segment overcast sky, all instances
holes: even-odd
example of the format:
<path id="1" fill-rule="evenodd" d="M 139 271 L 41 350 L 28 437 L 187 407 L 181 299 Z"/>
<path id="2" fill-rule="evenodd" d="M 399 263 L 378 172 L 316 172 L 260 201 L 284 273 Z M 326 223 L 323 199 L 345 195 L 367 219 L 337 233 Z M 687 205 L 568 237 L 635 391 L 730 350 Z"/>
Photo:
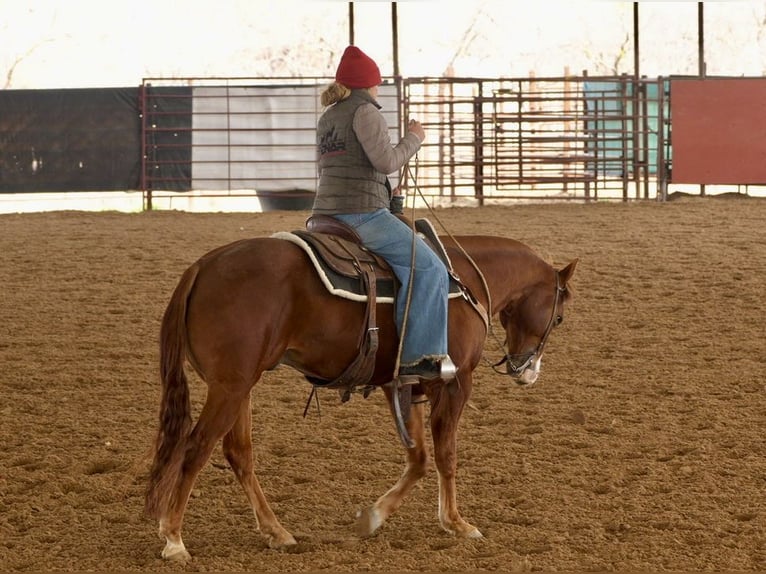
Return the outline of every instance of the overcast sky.
<path id="1" fill-rule="evenodd" d="M 146 77 L 275 76 L 331 76 L 348 38 L 348 2 L 269 0 L 21 0 L 0 0 L 0 87 L 33 88 L 136 86 Z M 567 70 L 576 75 L 587 69 L 591 75 L 633 72 L 632 2 L 476 0 L 426 1 L 398 3 L 400 72 L 406 76 L 442 76 L 451 64 L 455 76 L 473 77 L 561 76 Z M 729 2 L 705 2 L 705 30 L 707 74 L 762 76 L 766 69 L 765 2 Z M 640 2 L 640 73 L 648 76 L 698 73 L 697 2 Z M 356 2 L 355 7 L 355 43 L 378 61 L 385 76 L 393 73 L 390 2 Z"/>

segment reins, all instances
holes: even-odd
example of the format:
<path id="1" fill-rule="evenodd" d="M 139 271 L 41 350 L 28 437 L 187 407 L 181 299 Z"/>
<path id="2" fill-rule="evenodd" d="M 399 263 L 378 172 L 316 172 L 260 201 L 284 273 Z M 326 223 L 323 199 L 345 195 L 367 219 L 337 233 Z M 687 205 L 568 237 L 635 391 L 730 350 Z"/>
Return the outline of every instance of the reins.
<path id="1" fill-rule="evenodd" d="M 483 313 L 477 309 L 477 310 L 484 320 L 487 333 L 491 335 L 501 350 L 504 350 L 502 344 L 493 332 L 492 317 L 492 297 L 485 276 L 474 260 L 441 220 L 425 197 L 417 183 L 417 178 L 413 173 L 408 163 L 405 172 L 405 176 L 410 175 L 414 181 L 413 188 L 423 201 L 429 212 L 442 229 L 453 242 L 468 261 L 479 277 L 487 299 L 487 308 Z M 414 224 L 415 202 L 413 201 L 411 207 L 412 216 L 410 218 L 413 234 L 415 233 Z M 417 170 L 417 154 L 415 157 Z M 407 310 L 409 307 L 409 298 L 407 304 Z M 485 359 L 486 364 L 492 364 Z M 406 324 L 407 314 L 405 314 L 405 322 Z M 414 236 L 413 238 L 413 251 L 414 249 Z M 477 300 L 477 305 L 482 305 Z"/>
<path id="2" fill-rule="evenodd" d="M 408 286 L 406 296 L 404 313 L 396 358 L 394 368 L 394 381 L 398 378 L 402 352 L 410 310 L 414 279 L 416 247 L 416 231 L 414 225 L 414 217 L 410 217 L 410 226 L 412 233 L 410 268 Z M 416 156 L 416 174 L 417 172 L 417 153 Z M 412 207 L 414 215 L 414 201 Z M 417 181 L 416 175 L 412 178 Z"/>
<path id="3" fill-rule="evenodd" d="M 503 358 L 495 365 L 482 355 L 482 360 L 498 372 L 496 367 L 508 360 L 508 354 L 503 345 L 494 333 L 492 322 L 492 296 L 484 274 L 474 260 L 435 212 L 421 190 L 416 176 L 412 172 L 408 163 L 404 175 L 407 182 L 407 175 L 411 176 L 413 181 L 413 188 L 423 202 L 434 219 L 448 236 L 471 265 L 481 281 L 482 287 L 487 298 L 487 308 L 482 310 L 481 302 L 476 301 L 474 307 L 484 321 L 485 328 L 503 354 Z M 413 234 L 413 256 L 414 258 L 415 208 L 415 201 L 412 201 L 410 223 Z M 406 324 L 408 314 L 405 310 L 404 323 Z M 415 159 L 415 169 L 417 174 L 417 153 Z M 406 309 L 409 310 L 409 292 Z M 413 287 L 411 282 L 408 291 Z M 397 370 L 399 358 L 397 355 Z M 401 353 L 401 339 L 399 352 Z"/>
<path id="4" fill-rule="evenodd" d="M 484 362 L 499 374 L 517 375 L 525 370 L 542 351 L 555 324 L 559 303 L 559 295 L 562 289 L 560 285 L 560 278 L 557 270 L 556 275 L 556 291 L 552 313 L 544 334 L 538 345 L 530 355 L 512 355 L 507 352 L 505 345 L 497 336 L 494 331 L 492 321 L 492 297 L 485 276 L 474 260 L 468 253 L 440 219 L 425 197 L 417 183 L 417 179 L 407 163 L 405 174 L 412 176 L 414 189 L 442 230 L 446 233 L 475 270 L 481 281 L 487 300 L 487 309 L 483 316 L 488 334 L 503 353 L 503 357 L 494 364 L 482 355 Z M 408 314 L 412 284 L 412 275 L 413 271 L 411 268 L 410 284 L 408 290 L 408 297 L 404 320 L 406 325 Z M 413 200 L 411 207 L 412 215 L 410 219 L 413 232 L 413 257 L 414 255 L 414 219 L 415 203 Z M 516 365 L 512 359 L 520 356 L 527 358 L 521 365 Z M 510 371 L 503 372 L 497 368 L 507 362 L 510 366 Z M 397 373 L 399 358 L 397 356 Z M 416 157 L 416 171 L 417 169 L 417 154 Z M 401 339 L 399 352 L 401 353 Z"/>

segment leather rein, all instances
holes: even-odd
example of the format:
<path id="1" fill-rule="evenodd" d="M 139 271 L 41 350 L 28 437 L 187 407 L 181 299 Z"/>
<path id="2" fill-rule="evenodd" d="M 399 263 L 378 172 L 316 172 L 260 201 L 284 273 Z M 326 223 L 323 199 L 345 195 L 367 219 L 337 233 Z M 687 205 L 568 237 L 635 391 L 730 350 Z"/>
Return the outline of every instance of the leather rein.
<path id="1" fill-rule="evenodd" d="M 512 376 L 519 376 L 543 351 L 552 330 L 556 326 L 561 294 L 566 291 L 566 287 L 561 286 L 559 272 L 556 270 L 556 292 L 551 316 L 543 336 L 535 349 L 529 354 L 511 354 L 506 351 L 501 359 L 495 363 L 490 365 L 496 373 Z M 455 276 L 464 291 L 464 297 L 483 320 L 487 334 L 492 335 L 500 349 L 505 349 L 505 343 L 501 343 L 494 334 L 492 328 L 492 298 L 486 279 L 479 267 L 473 259 L 439 219 L 430 204 L 426 201 L 426 205 L 429 211 L 462 253 L 477 273 L 481 280 L 483 289 L 487 299 L 487 309 L 472 295 L 464 284 Z M 497 368 L 506 363 L 510 366 L 504 372 Z M 515 364 L 515 360 L 521 358 L 525 360 L 519 365 Z M 408 166 L 405 175 L 412 173 Z M 420 193 L 420 189 L 416 186 L 416 190 Z M 417 181 L 416 177 L 412 178 Z"/>

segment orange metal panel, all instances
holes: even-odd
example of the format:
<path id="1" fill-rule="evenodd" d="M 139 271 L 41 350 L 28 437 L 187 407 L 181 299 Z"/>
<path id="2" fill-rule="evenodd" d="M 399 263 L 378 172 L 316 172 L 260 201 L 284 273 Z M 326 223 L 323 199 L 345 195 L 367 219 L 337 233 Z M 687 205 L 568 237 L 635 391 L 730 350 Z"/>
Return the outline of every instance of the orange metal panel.
<path id="1" fill-rule="evenodd" d="M 672 172 L 671 179 L 672 183 L 716 184 L 766 184 L 766 78 L 708 78 L 704 79 L 680 79 L 671 81 Z"/>

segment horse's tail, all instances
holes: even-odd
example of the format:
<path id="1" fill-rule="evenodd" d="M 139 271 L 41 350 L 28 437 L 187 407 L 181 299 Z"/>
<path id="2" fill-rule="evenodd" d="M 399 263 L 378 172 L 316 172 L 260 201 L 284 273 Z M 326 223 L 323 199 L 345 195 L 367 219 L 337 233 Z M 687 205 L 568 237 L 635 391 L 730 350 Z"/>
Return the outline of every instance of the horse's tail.
<path id="1" fill-rule="evenodd" d="M 193 264 L 182 276 L 168 304 L 162 320 L 160 334 L 160 371 L 162 390 L 159 417 L 159 426 L 154 449 L 154 456 L 145 497 L 145 511 L 148 516 L 158 518 L 165 515 L 167 509 L 172 502 L 172 497 L 182 470 L 185 443 L 192 426 L 190 398 L 187 379 L 184 369 L 188 340 L 186 325 L 187 302 L 199 271 L 199 264 Z"/>

